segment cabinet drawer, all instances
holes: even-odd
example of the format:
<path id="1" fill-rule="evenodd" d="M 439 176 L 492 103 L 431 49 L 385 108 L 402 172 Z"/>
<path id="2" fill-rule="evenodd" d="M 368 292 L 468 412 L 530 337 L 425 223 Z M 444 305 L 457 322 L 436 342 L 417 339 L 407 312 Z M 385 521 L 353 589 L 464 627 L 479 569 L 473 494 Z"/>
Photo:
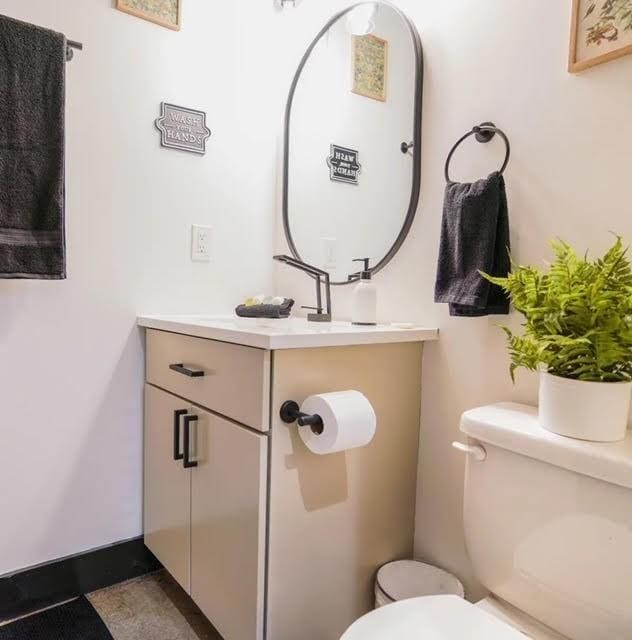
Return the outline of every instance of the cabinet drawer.
<path id="1" fill-rule="evenodd" d="M 260 431 L 267 431 L 269 427 L 269 397 L 270 353 L 259 349 L 154 330 L 147 330 L 147 381 L 164 389 L 231 418 Z"/>

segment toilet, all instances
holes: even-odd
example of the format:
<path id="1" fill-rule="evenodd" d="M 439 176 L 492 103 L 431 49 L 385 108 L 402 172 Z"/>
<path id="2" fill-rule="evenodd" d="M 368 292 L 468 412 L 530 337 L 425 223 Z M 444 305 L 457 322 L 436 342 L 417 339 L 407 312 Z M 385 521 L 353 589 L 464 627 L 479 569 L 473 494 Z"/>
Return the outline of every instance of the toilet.
<path id="1" fill-rule="evenodd" d="M 502 403 L 468 411 L 462 417 L 461 430 L 468 438 L 468 444 L 455 443 L 467 456 L 464 491 L 464 524 L 467 549 L 477 578 L 492 594 L 475 605 L 452 595 L 428 596 L 404 600 L 378 609 L 355 621 L 340 640 L 509 640 L 630 640 L 632 629 L 632 433 L 622 442 L 604 444 L 571 439 L 548 432 L 539 427 L 536 408 L 510 403 Z"/>

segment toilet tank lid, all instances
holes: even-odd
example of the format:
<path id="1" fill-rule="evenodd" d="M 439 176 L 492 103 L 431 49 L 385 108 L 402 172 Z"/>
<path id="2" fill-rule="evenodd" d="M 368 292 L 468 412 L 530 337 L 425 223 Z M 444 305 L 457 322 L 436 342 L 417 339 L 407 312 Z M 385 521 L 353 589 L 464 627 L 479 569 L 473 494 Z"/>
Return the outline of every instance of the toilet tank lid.
<path id="1" fill-rule="evenodd" d="M 536 407 L 512 403 L 499 403 L 473 409 L 465 412 L 461 419 L 461 431 L 471 437 L 484 443 L 545 462 L 568 470 L 632 489 L 632 433 L 628 432 L 625 440 L 613 443 L 597 443 L 574 439 L 555 434 L 544 429 L 539 425 Z"/>

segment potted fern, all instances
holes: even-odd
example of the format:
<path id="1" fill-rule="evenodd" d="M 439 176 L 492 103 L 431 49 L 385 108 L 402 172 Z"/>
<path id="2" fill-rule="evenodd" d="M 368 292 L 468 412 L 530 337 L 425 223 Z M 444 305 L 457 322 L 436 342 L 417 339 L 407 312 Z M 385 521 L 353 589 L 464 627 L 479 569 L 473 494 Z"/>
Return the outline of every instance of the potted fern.
<path id="1" fill-rule="evenodd" d="M 515 371 L 519 367 L 540 371 L 539 420 L 543 427 L 558 434 L 588 440 L 607 442 L 623 439 L 626 433 L 632 388 L 632 269 L 621 240 L 618 236 L 616 241 L 602 258 L 595 260 L 578 256 L 570 246 L 561 241 L 552 242 L 556 258 L 545 271 L 532 266 L 513 265 L 508 278 L 484 277 L 503 288 L 511 298 L 514 306 L 526 319 L 524 334 L 516 335 L 506 327 L 511 360 L 510 373 L 513 380 Z"/>

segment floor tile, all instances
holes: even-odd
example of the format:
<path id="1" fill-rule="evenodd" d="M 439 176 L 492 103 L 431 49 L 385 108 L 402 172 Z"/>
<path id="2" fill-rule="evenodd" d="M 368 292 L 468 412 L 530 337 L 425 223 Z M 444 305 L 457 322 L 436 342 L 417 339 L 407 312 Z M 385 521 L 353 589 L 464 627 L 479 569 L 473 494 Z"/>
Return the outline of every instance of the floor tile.
<path id="1" fill-rule="evenodd" d="M 115 640 L 138 640 L 142 638 L 154 640 L 223 640 L 187 595 L 166 572 L 159 572 L 95 592 L 87 596 L 108 627 Z"/>

